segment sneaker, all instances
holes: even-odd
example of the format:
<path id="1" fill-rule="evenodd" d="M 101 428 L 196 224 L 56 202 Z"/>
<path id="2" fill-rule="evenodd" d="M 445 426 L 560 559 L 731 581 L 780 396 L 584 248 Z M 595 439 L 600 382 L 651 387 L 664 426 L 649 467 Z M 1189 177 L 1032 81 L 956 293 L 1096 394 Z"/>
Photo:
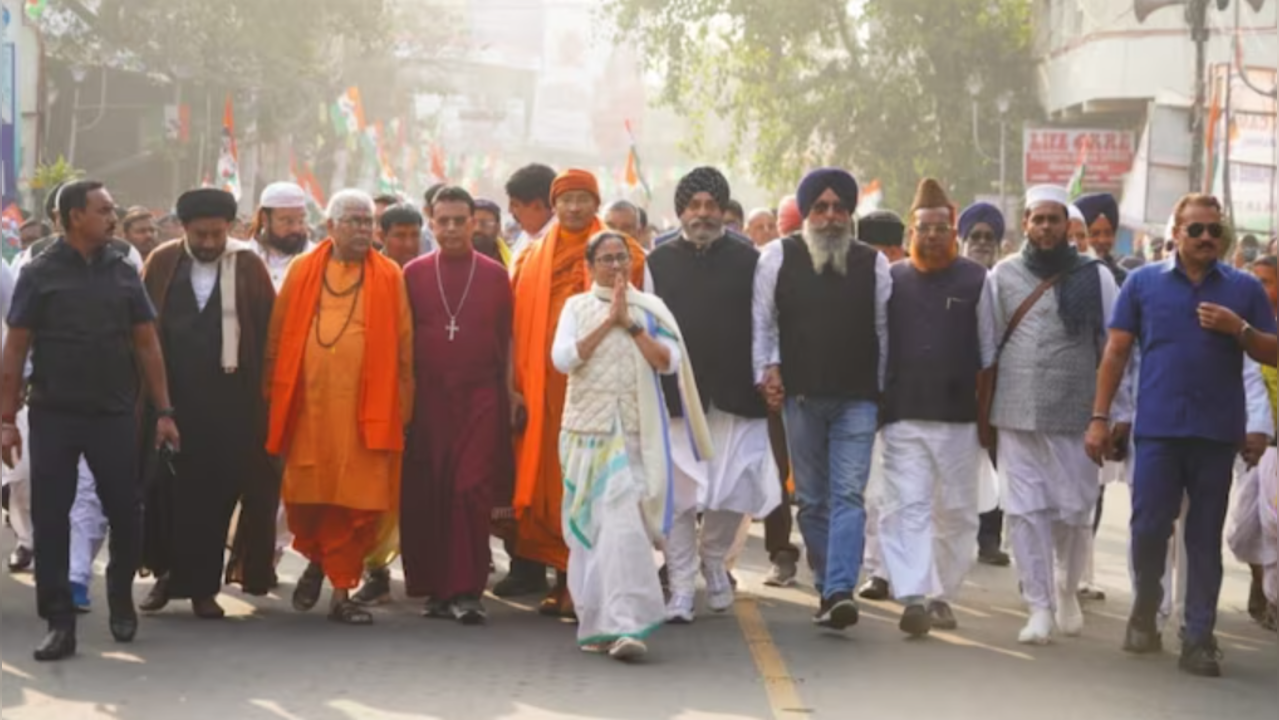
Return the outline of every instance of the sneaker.
<path id="1" fill-rule="evenodd" d="M 922 604 L 913 604 L 906 607 L 899 622 L 899 629 L 908 635 L 916 638 L 925 636 L 931 631 L 932 623 L 928 609 Z"/>
<path id="2" fill-rule="evenodd" d="M 871 576 L 863 586 L 859 589 L 858 596 L 864 599 L 878 601 L 887 600 L 890 595 L 890 586 L 887 580 L 879 577 Z"/>
<path id="3" fill-rule="evenodd" d="M 1022 644 L 1035 645 L 1048 645 L 1051 641 L 1054 628 L 1053 612 L 1048 609 L 1035 609 L 1031 613 L 1028 623 L 1019 634 L 1018 642 Z"/>
<path id="4" fill-rule="evenodd" d="M 1131 617 L 1128 622 L 1122 651 L 1133 654 L 1160 654 L 1163 650 L 1161 635 L 1158 631 L 1154 619 L 1144 620 L 1138 617 Z"/>
<path id="5" fill-rule="evenodd" d="M 765 586 L 776 587 L 791 587 L 797 583 L 798 562 L 799 558 L 798 552 L 790 550 L 776 552 L 772 560 L 770 570 L 764 581 Z"/>
<path id="6" fill-rule="evenodd" d="M 734 591 L 727 572 L 722 565 L 713 566 L 704 564 L 702 571 L 707 587 L 707 604 L 714 613 L 723 613 L 732 607 L 734 600 Z"/>
<path id="7" fill-rule="evenodd" d="M 450 602 L 440 599 L 431 598 L 426 601 L 422 614 L 424 617 L 434 619 L 455 619 L 453 608 Z"/>
<path id="8" fill-rule="evenodd" d="M 814 621 L 817 626 L 838 630 L 843 630 L 858 623 L 860 616 L 859 609 L 850 592 L 840 592 L 822 600 L 822 604 Z"/>
<path id="9" fill-rule="evenodd" d="M 357 592 L 352 595 L 351 600 L 359 605 L 377 605 L 389 603 L 391 599 L 391 576 L 389 568 L 380 568 L 366 573 L 362 585 Z"/>
<path id="10" fill-rule="evenodd" d="M 647 653 L 647 648 L 644 642 L 637 639 L 627 637 L 623 637 L 613 642 L 608 651 L 611 658 L 616 660 L 625 662 L 639 659 Z"/>
<path id="11" fill-rule="evenodd" d="M 1056 621 L 1057 628 L 1067 637 L 1076 637 L 1082 634 L 1084 627 L 1084 615 L 1079 603 L 1078 595 L 1074 592 L 1064 591 L 1059 594 Z"/>
<path id="12" fill-rule="evenodd" d="M 1184 643 L 1179 662 L 1179 667 L 1183 672 L 1200 677 L 1220 677 L 1222 655 L 1214 638 L 1210 638 L 1205 641 Z"/>
<path id="13" fill-rule="evenodd" d="M 71 582 L 70 584 L 73 604 L 76 612 L 83 614 L 91 612 L 91 602 L 89 594 L 89 589 L 86 584 Z"/>
<path id="14" fill-rule="evenodd" d="M 677 593 L 671 596 L 666 609 L 666 621 L 671 624 L 691 624 L 695 619 L 695 599 L 691 594 Z"/>
<path id="15" fill-rule="evenodd" d="M 487 613 L 480 599 L 475 596 L 459 596 L 451 605 L 452 617 L 465 626 L 472 626 L 485 624 L 487 617 Z"/>
<path id="16" fill-rule="evenodd" d="M 958 628 L 958 622 L 950 605 L 944 601 L 936 600 L 930 603 L 928 608 L 933 628 L 939 630 L 950 631 Z"/>

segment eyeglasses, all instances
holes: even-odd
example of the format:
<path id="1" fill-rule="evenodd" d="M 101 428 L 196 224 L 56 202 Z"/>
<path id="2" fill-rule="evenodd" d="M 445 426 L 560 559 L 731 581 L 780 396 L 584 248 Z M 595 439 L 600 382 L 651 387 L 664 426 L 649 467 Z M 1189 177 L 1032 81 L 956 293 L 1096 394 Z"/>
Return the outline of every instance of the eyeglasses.
<path id="1" fill-rule="evenodd" d="M 936 223 L 932 224 L 920 224 L 913 227 L 917 235 L 928 235 L 932 234 L 941 235 L 948 234 L 952 229 L 950 225 L 943 223 Z"/>
<path id="2" fill-rule="evenodd" d="M 969 234 L 967 239 L 971 242 L 992 242 L 996 240 L 996 237 L 994 233 L 989 231 L 976 231 Z"/>
<path id="3" fill-rule="evenodd" d="M 825 215 L 831 212 L 839 214 L 850 214 L 850 209 L 841 201 L 830 202 L 826 201 L 819 201 L 812 206 L 811 214 L 820 215 Z"/>
<path id="4" fill-rule="evenodd" d="M 1224 232 L 1224 226 L 1220 223 L 1192 223 L 1186 226 L 1186 232 L 1188 237 L 1195 238 L 1201 237 L 1205 231 L 1213 238 L 1217 239 L 1221 238 Z"/>
<path id="5" fill-rule="evenodd" d="M 597 264 L 605 267 L 612 266 L 624 266 L 629 264 L 630 260 L 629 254 L 625 253 L 619 253 L 611 255 L 605 255 L 599 256 L 594 260 Z"/>

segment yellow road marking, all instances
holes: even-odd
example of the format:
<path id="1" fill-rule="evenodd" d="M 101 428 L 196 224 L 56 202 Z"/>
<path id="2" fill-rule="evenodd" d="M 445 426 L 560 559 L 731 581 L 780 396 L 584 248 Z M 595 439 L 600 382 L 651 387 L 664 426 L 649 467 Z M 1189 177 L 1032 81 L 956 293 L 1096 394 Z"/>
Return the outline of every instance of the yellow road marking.
<path id="1" fill-rule="evenodd" d="M 734 605 L 735 615 L 759 673 L 763 680 L 774 720 L 793 720 L 811 715 L 812 710 L 804 706 L 797 691 L 795 681 L 791 676 L 762 616 L 755 597 L 740 594 Z"/>

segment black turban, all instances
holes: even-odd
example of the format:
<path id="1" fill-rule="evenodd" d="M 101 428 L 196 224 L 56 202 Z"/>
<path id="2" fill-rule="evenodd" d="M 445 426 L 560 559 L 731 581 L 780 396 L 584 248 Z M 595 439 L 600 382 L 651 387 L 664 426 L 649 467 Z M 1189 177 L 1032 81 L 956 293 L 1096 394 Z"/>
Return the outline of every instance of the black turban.
<path id="1" fill-rule="evenodd" d="M 1112 228 L 1117 232 L 1119 228 L 1119 212 L 1117 202 L 1113 195 L 1106 193 L 1095 193 L 1082 196 L 1073 202 L 1083 215 L 1086 227 L 1091 228 L 1093 224 L 1099 217 L 1103 216 L 1107 218 Z"/>
<path id="2" fill-rule="evenodd" d="M 196 220 L 210 218 L 221 218 L 233 223 L 237 216 L 238 205 L 234 196 L 230 193 L 221 189 L 209 188 L 203 188 L 189 191 L 179 197 L 176 208 L 180 222 L 184 225 Z"/>
<path id="3" fill-rule="evenodd" d="M 873 212 L 860 219 L 858 223 L 858 239 L 873 246 L 882 247 L 902 247 L 904 239 L 905 225 L 899 216 L 891 211 L 884 210 Z"/>
<path id="4" fill-rule="evenodd" d="M 844 170 L 836 168 L 821 168 L 809 172 L 802 180 L 796 194 L 801 216 L 806 220 L 818 198 L 828 189 L 834 190 L 850 213 L 855 211 L 859 196 L 858 184 L 852 175 Z"/>
<path id="5" fill-rule="evenodd" d="M 682 215 L 688 204 L 697 193 L 708 192 L 715 200 L 721 209 L 726 209 L 731 198 L 730 186 L 724 175 L 718 170 L 712 167 L 698 167 L 690 172 L 681 179 L 677 185 L 674 204 L 677 215 Z"/>

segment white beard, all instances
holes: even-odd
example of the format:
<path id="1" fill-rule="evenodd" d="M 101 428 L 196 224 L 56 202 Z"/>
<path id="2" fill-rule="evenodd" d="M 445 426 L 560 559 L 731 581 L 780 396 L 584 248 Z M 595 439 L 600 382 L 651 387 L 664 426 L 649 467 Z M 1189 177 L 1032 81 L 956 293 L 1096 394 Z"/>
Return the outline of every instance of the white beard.
<path id="1" fill-rule="evenodd" d="M 832 237 L 828 234 L 814 232 L 805 220 L 802 236 L 809 250 L 812 259 L 814 270 L 819 275 L 828 267 L 832 269 L 838 274 L 842 276 L 847 274 L 847 258 L 852 239 L 851 229 L 846 229 L 839 236 Z"/>

